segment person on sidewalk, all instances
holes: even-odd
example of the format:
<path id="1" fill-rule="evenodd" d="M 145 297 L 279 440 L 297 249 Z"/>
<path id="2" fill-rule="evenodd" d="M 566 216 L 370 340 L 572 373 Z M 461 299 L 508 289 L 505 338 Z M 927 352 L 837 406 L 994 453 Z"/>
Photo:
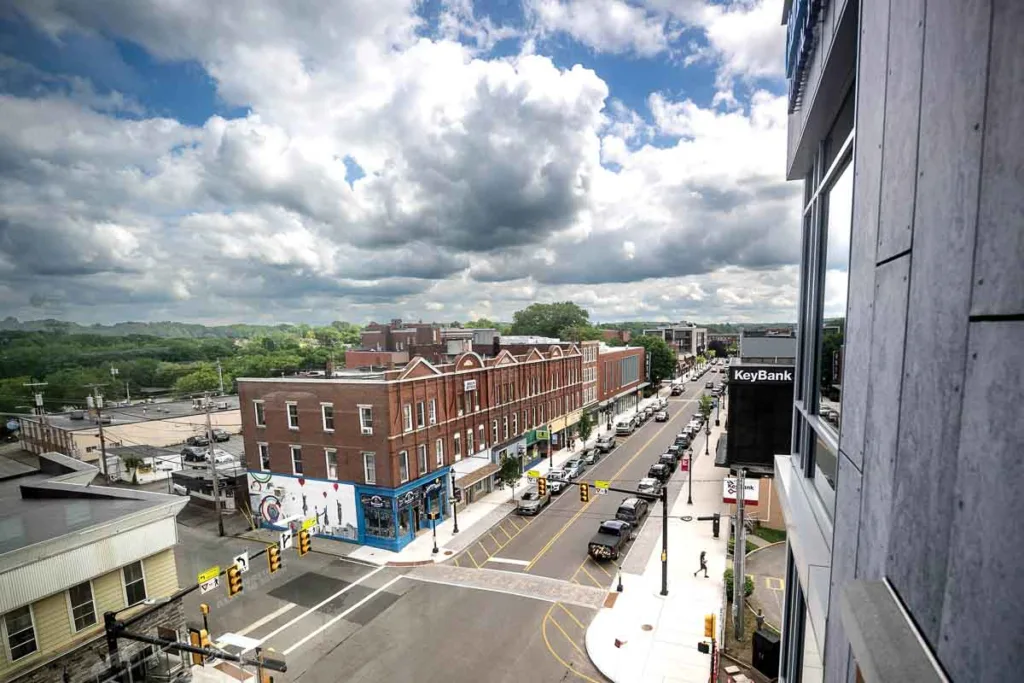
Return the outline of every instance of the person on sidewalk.
<path id="1" fill-rule="evenodd" d="M 706 555 L 706 551 L 701 551 L 699 559 L 699 569 L 693 573 L 694 577 L 703 570 L 705 578 L 709 578 L 707 568 Z"/>

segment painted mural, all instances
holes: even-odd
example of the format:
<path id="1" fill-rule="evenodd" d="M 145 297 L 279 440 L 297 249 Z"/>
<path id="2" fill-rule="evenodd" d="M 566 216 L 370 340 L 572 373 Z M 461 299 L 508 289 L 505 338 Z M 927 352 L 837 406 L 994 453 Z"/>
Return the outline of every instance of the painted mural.
<path id="1" fill-rule="evenodd" d="M 307 518 L 314 517 L 322 535 L 355 541 L 358 535 L 355 489 L 351 484 L 306 478 L 275 475 L 265 472 L 250 472 L 248 474 L 250 500 L 253 510 L 258 514 L 262 525 L 280 529 L 286 528 L 291 520 L 299 522 Z"/>

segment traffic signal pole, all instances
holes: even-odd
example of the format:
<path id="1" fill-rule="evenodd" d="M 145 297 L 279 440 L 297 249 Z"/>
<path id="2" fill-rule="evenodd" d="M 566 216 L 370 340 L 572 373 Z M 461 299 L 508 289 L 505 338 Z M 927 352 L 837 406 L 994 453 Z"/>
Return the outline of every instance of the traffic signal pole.
<path id="1" fill-rule="evenodd" d="M 661 561 L 662 567 L 662 582 L 660 595 L 664 596 L 668 596 L 668 514 L 667 485 L 661 489 L 660 498 L 663 507 L 662 516 L 663 523 Z M 654 496 L 638 491 L 613 487 L 609 487 L 605 490 L 629 494 L 649 501 Z M 581 496 L 581 500 L 587 502 L 589 495 L 589 484 L 585 482 L 580 482 Z M 584 487 L 587 487 L 586 499 L 583 493 Z"/>

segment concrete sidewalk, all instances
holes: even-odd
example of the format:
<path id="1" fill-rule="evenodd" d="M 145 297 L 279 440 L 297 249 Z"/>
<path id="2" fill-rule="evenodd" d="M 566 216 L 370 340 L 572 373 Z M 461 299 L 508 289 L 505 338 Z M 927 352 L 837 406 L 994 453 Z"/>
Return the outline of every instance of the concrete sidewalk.
<path id="1" fill-rule="evenodd" d="M 704 615 L 716 614 L 718 632 L 723 628 L 724 585 L 723 573 L 727 566 L 726 556 L 729 521 L 723 517 L 719 539 L 713 538 L 711 522 L 697 522 L 696 517 L 726 512 L 727 507 L 722 501 L 722 481 L 727 475 L 727 469 L 714 467 L 714 455 L 705 456 L 703 438 L 694 443 L 693 488 L 693 505 L 687 505 L 685 495 L 679 495 L 669 511 L 669 563 L 668 596 L 661 596 L 661 543 L 651 552 L 641 573 L 629 573 L 629 565 L 637 566 L 636 558 L 628 557 L 622 579 L 624 590 L 599 611 L 587 629 L 586 644 L 589 657 L 602 674 L 616 683 L 704 683 L 710 678 L 711 656 L 697 652 L 697 644 L 704 640 Z M 708 577 L 694 575 L 701 551 L 707 552 Z M 714 445 L 724 428 L 712 427 L 710 439 Z"/>
<path id="2" fill-rule="evenodd" d="M 509 488 L 495 491 L 475 501 L 467 507 L 460 505 L 457 510 L 459 534 L 453 533 L 454 521 L 450 515 L 436 527 L 438 553 L 433 553 L 434 539 L 432 532 L 422 533 L 399 552 L 323 538 L 314 538 L 312 544 L 314 550 L 374 565 L 414 566 L 446 561 L 472 544 L 515 508 L 513 500 L 534 484 L 524 475 L 514 492 Z M 543 475 L 576 456 L 586 447 L 592 447 L 600 435 L 608 433 L 603 424 L 597 424 L 586 444 L 560 449 L 530 468 Z M 245 538 L 271 543 L 276 542 L 280 532 L 260 529 L 240 534 Z M 633 410 L 615 416 L 612 425 L 620 416 L 632 414 Z"/>

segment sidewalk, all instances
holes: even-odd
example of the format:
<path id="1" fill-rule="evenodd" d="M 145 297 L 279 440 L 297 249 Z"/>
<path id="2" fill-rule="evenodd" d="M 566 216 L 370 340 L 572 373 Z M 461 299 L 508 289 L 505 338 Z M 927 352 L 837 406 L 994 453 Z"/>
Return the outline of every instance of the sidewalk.
<path id="1" fill-rule="evenodd" d="M 696 517 L 726 511 L 722 499 L 722 482 L 728 470 L 714 467 L 714 453 L 705 457 L 703 438 L 694 445 L 694 464 L 693 505 L 687 505 L 685 495 L 679 495 L 669 511 L 669 559 L 668 596 L 661 596 L 661 542 L 651 553 L 641 574 L 625 571 L 622 576 L 623 592 L 610 601 L 611 606 L 602 608 L 591 622 L 586 635 L 587 652 L 594 665 L 614 683 L 704 683 L 710 678 L 710 655 L 699 653 L 696 645 L 704 639 L 704 615 L 716 614 L 718 633 L 723 628 L 724 582 L 729 521 L 723 517 L 719 539 L 713 538 L 711 522 L 697 522 Z M 701 550 L 707 553 L 708 578 L 694 576 Z M 714 445 L 724 428 L 712 426 L 710 440 Z M 682 521 L 683 516 L 691 517 L 691 521 Z"/>
<path id="2" fill-rule="evenodd" d="M 453 534 L 454 522 L 450 514 L 436 528 L 438 553 L 433 553 L 434 541 L 432 532 L 422 533 L 399 552 L 316 537 L 311 546 L 317 551 L 379 566 L 414 566 L 446 561 L 473 543 L 515 508 L 513 500 L 534 484 L 524 475 L 514 492 L 508 487 L 483 496 L 464 508 L 461 503 L 457 509 L 459 533 Z M 582 444 L 578 447 L 562 448 L 530 468 L 543 475 L 579 454 L 585 448 Z M 244 538 L 270 543 L 276 542 L 280 532 L 260 529 L 239 535 Z M 597 425 L 584 446 L 592 448 L 598 437 L 608 431 L 602 423 Z M 632 414 L 633 410 L 614 416 L 613 426 L 621 415 Z"/>

